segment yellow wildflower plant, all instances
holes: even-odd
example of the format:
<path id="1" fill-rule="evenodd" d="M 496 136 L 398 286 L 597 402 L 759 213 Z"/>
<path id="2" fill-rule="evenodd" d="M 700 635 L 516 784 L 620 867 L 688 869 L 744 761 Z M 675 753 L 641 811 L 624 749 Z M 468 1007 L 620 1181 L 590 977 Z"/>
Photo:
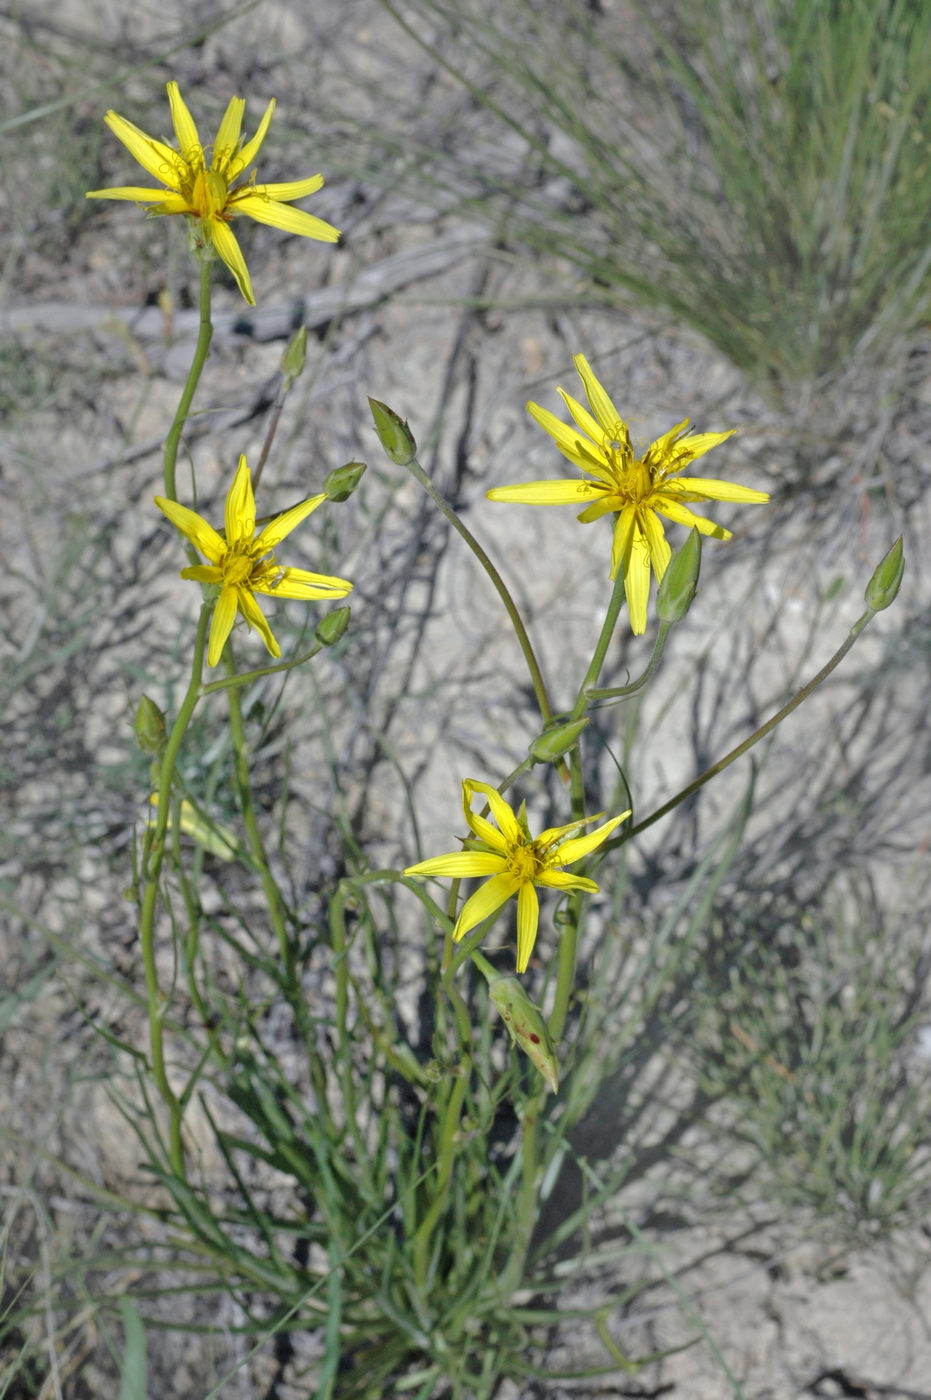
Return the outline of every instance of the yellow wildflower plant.
<path id="1" fill-rule="evenodd" d="M 299 600 L 341 599 L 351 591 L 353 583 L 341 578 L 314 573 L 300 568 L 278 566 L 273 551 L 328 496 L 321 492 L 276 516 L 256 534 L 255 504 L 251 477 L 246 458 L 242 455 L 225 503 L 225 537 L 193 510 L 160 496 L 154 503 L 210 563 L 193 566 L 181 570 L 181 577 L 216 586 L 220 590 L 213 610 L 208 649 L 208 665 L 217 666 L 238 612 L 250 627 L 258 631 L 272 657 L 280 657 L 280 648 L 256 600 L 255 594 Z"/>
<path id="2" fill-rule="evenodd" d="M 588 400 L 588 409 L 563 389 L 557 388 L 576 426 L 571 427 L 531 400 L 526 406 L 530 414 L 554 439 L 558 448 L 587 478 L 548 480 L 494 488 L 486 492 L 489 500 L 538 505 L 589 503 L 577 518 L 585 524 L 613 511 L 615 518 L 610 575 L 613 580 L 622 568 L 631 626 L 635 635 L 645 632 L 652 569 L 660 581 L 672 557 L 660 516 L 718 539 L 730 539 L 730 531 L 689 510 L 686 503 L 715 500 L 743 503 L 766 503 L 769 494 L 717 479 L 678 476 L 690 463 L 730 437 L 734 431 L 690 434 L 688 418 L 673 427 L 637 456 L 632 446 L 629 429 L 582 353 L 573 358 Z"/>
<path id="3" fill-rule="evenodd" d="M 196 222 L 202 243 L 214 250 L 231 271 L 246 302 L 256 305 L 248 268 L 230 223 L 239 214 L 286 231 L 327 242 L 337 242 L 341 231 L 310 213 L 290 207 L 292 202 L 316 192 L 325 182 L 321 173 L 299 181 L 274 184 L 257 184 L 252 166 L 267 133 L 277 103 L 271 99 L 254 135 L 244 143 L 241 133 L 246 100 L 234 96 L 228 104 L 212 147 L 203 146 L 191 113 L 182 98 L 176 81 L 166 85 L 178 150 L 150 136 L 111 109 L 105 116 L 105 122 L 137 162 L 165 188 L 117 187 L 87 192 L 86 197 L 129 200 L 150 206 L 146 212 L 152 216 L 182 214 Z"/>
<path id="4" fill-rule="evenodd" d="M 572 891 L 598 892 L 599 887 L 593 880 L 564 871 L 563 867 L 577 862 L 600 846 L 630 812 L 616 816 L 585 835 L 573 835 L 598 816 L 544 830 L 536 839 L 531 836 L 522 813 L 519 817 L 495 788 L 481 781 L 463 780 L 464 817 L 474 837 L 463 851 L 436 856 L 409 867 L 402 873 L 408 876 L 490 877 L 465 901 L 452 932 L 456 942 L 494 913 L 511 897 L 517 895 L 517 973 L 525 972 L 537 935 L 540 912 L 536 886 Z M 495 824 L 472 811 L 472 798 L 477 792 L 486 800 Z"/>

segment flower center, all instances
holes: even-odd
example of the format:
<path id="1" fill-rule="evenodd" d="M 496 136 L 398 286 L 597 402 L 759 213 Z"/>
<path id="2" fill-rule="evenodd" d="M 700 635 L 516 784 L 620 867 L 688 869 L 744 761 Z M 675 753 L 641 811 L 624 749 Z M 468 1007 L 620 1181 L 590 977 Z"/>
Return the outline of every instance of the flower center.
<path id="1" fill-rule="evenodd" d="M 511 845 L 507 853 L 507 871 L 521 883 L 530 883 L 535 880 L 543 866 L 543 862 L 538 853 L 534 844 Z"/>
<path id="2" fill-rule="evenodd" d="M 253 560 L 248 553 L 239 552 L 234 549 L 226 553 L 220 566 L 222 570 L 224 585 L 229 586 L 241 584 L 251 577 L 253 570 Z"/>
<path id="3" fill-rule="evenodd" d="M 630 439 L 622 425 L 618 425 L 615 437 L 605 437 L 602 446 L 607 457 L 614 484 L 612 495 L 616 495 L 622 508 L 627 505 L 637 505 L 648 499 L 654 488 L 654 474 L 648 460 L 634 457 Z"/>
<path id="4" fill-rule="evenodd" d="M 194 172 L 194 177 L 189 190 L 183 190 L 191 212 L 201 219 L 215 218 L 221 215 L 226 207 L 229 193 L 226 179 L 220 173 L 200 165 Z"/>

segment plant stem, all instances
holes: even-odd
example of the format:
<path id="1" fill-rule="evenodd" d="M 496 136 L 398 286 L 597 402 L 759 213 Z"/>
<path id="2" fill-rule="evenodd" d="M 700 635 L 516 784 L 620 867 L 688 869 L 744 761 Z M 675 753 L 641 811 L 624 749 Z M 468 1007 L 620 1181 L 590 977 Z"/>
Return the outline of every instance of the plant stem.
<path id="1" fill-rule="evenodd" d="M 622 687 L 603 689 L 591 687 L 587 690 L 587 700 L 610 700 L 627 698 L 637 693 L 650 681 L 657 668 L 664 652 L 666 640 L 673 624 L 661 620 L 654 648 L 647 667 L 638 679 Z"/>
<path id="2" fill-rule="evenodd" d="M 666 803 L 641 821 L 623 832 L 622 836 L 609 841 L 603 848 L 604 854 L 649 827 L 690 797 L 711 779 L 745 753 L 777 726 L 818 688 L 836 668 L 850 650 L 875 613 L 869 609 L 854 624 L 844 642 L 822 669 L 775 714 L 751 735 L 696 778 Z"/>
<path id="3" fill-rule="evenodd" d="M 413 458 L 405 464 L 407 468 L 427 493 L 473 553 L 487 574 L 500 597 L 508 614 L 527 664 L 536 700 L 545 725 L 552 721 L 553 713 L 540 667 L 522 619 L 513 598 L 493 563 L 480 544 L 458 517 L 452 507 L 438 491 L 417 459 Z"/>
<path id="4" fill-rule="evenodd" d="M 553 1008 L 547 1025 L 554 1042 L 558 1042 L 564 1029 L 575 978 L 582 897 L 576 893 L 568 902 L 568 917 L 562 927 L 559 942 L 557 976 Z M 624 599 L 624 579 L 619 571 L 587 672 L 581 684 L 570 720 L 581 719 L 588 704 L 587 691 L 597 683 Z M 584 785 L 579 748 L 575 748 L 570 754 L 572 813 L 574 818 L 582 819 L 585 815 Z"/>
<path id="5" fill-rule="evenodd" d="M 191 675 L 185 696 L 168 738 L 160 766 L 158 803 L 154 827 L 146 837 L 143 862 L 144 889 L 140 917 L 140 944 L 147 994 L 150 1049 L 154 1082 L 169 1112 L 169 1149 L 172 1168 L 179 1177 L 185 1178 L 184 1151 L 181 1136 L 181 1106 L 168 1081 L 165 1066 L 163 1024 L 164 1009 L 161 1004 L 155 949 L 155 915 L 170 812 L 171 793 L 178 753 L 199 697 L 205 647 L 211 608 L 205 604 L 201 609 L 195 636 Z"/>
<path id="6" fill-rule="evenodd" d="M 516 1210 L 513 1247 L 502 1277 L 502 1289 L 506 1295 L 518 1287 L 521 1280 L 537 1214 L 539 1176 L 538 1151 L 538 1126 L 547 1090 L 541 1089 L 528 1100 L 524 1108 L 521 1148 L 521 1181 Z M 554 1003 L 548 1022 L 548 1029 L 554 1043 L 558 1043 L 564 1030 L 575 980 L 582 897 L 575 893 L 568 902 L 567 918 L 561 926 Z M 600 633 L 584 678 L 580 686 L 569 722 L 581 718 L 587 706 L 587 690 L 597 683 L 624 599 L 623 577 L 618 573 Z M 569 755 L 573 817 L 581 819 L 585 814 L 583 775 L 579 750 L 577 746 Z"/>
<path id="7" fill-rule="evenodd" d="M 213 331 L 211 316 L 211 263 L 203 262 L 200 267 L 200 295 L 199 299 L 200 317 L 198 338 L 193 359 L 174 418 L 165 441 L 163 456 L 164 490 L 166 498 L 172 501 L 176 501 L 176 464 L 181 437 L 211 344 Z"/>
<path id="8" fill-rule="evenodd" d="M 227 689 L 229 712 L 229 721 L 234 753 L 235 780 L 249 848 L 259 871 L 271 923 L 277 942 L 287 984 L 292 989 L 298 984 L 294 942 L 288 935 L 284 906 L 278 885 L 272 873 L 257 817 L 252 789 L 247 743 L 243 719 L 241 696 L 238 688 L 232 686 Z M 236 675 L 231 643 L 228 641 L 224 650 L 224 661 L 230 675 Z"/>

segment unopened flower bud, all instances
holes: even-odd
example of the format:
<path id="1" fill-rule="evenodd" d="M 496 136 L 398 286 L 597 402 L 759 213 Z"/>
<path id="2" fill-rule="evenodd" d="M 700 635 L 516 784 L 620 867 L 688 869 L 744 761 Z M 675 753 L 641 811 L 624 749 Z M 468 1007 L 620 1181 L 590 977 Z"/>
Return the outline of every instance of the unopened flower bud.
<path id="1" fill-rule="evenodd" d="M 535 763 L 548 763 L 555 762 L 575 746 L 582 731 L 590 722 L 589 716 L 581 719 L 549 726 L 529 746 L 528 754 Z"/>
<path id="2" fill-rule="evenodd" d="M 282 356 L 281 365 L 284 381 L 284 389 L 286 393 L 303 371 L 306 359 L 307 331 L 307 326 L 302 324 L 294 334 L 288 344 Z"/>
<path id="3" fill-rule="evenodd" d="M 898 593 L 903 576 L 905 566 L 902 537 L 900 536 L 887 553 L 875 570 L 865 592 L 865 599 L 869 608 L 874 612 L 884 610 L 894 601 Z"/>
<path id="4" fill-rule="evenodd" d="M 356 489 L 367 469 L 366 464 L 360 462 L 352 461 L 329 472 L 323 481 L 323 490 L 332 502 L 341 503 L 348 499 Z"/>
<path id="5" fill-rule="evenodd" d="M 504 1020 L 513 1041 L 526 1053 L 553 1093 L 558 1092 L 558 1067 L 554 1048 L 542 1013 L 526 994 L 519 980 L 513 976 L 500 976 L 489 979 L 489 996 Z"/>
<path id="6" fill-rule="evenodd" d="M 342 606 L 327 613 L 317 624 L 315 630 L 316 640 L 323 646 L 330 646 L 335 644 L 345 633 L 349 625 L 351 610 L 349 606 Z"/>
<path id="7" fill-rule="evenodd" d="M 659 585 L 657 597 L 657 614 L 662 622 L 677 623 L 687 612 L 696 594 L 701 562 L 701 538 L 697 529 L 693 528 L 682 546 L 672 557 Z"/>
<path id="8" fill-rule="evenodd" d="M 159 755 L 164 747 L 166 736 L 166 723 L 164 714 L 151 698 L 143 693 L 136 708 L 133 724 L 136 741 L 144 753 L 151 755 Z"/>
<path id="9" fill-rule="evenodd" d="M 188 836 L 210 853 L 221 859 L 229 861 L 234 859 L 238 848 L 238 842 L 234 833 L 220 824 L 207 821 L 186 798 L 180 805 L 179 825 L 182 833 Z M 157 793 L 152 793 L 149 800 L 154 807 L 159 807 L 159 797 Z M 153 827 L 156 821 L 153 817 L 148 824 Z"/>
<path id="10" fill-rule="evenodd" d="M 383 448 L 390 459 L 398 465 L 406 465 L 415 458 L 417 449 L 415 440 L 406 421 L 386 405 L 378 400 L 369 397 L 369 403 L 372 413 L 376 430 Z"/>

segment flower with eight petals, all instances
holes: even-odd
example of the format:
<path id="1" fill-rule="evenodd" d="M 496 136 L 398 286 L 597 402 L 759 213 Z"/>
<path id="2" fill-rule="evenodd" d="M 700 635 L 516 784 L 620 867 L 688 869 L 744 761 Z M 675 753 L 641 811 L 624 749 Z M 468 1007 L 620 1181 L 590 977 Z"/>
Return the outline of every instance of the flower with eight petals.
<path id="1" fill-rule="evenodd" d="M 290 532 L 327 498 L 325 492 L 310 498 L 276 516 L 256 535 L 255 504 L 250 472 L 244 455 L 240 457 L 238 468 L 225 502 L 225 538 L 197 513 L 176 502 L 157 496 L 154 503 L 209 561 L 207 565 L 194 565 L 181 570 L 181 577 L 220 588 L 212 616 L 208 650 L 208 665 L 217 666 L 238 612 L 261 635 L 270 654 L 278 658 L 281 650 L 255 598 L 255 593 L 284 598 L 308 600 L 344 598 L 353 587 L 349 580 L 278 565 L 272 552 Z"/>
<path id="2" fill-rule="evenodd" d="M 490 500 L 540 505 L 589 503 L 577 518 L 585 524 L 611 512 L 615 517 L 610 576 L 613 580 L 622 568 L 631 626 L 635 635 L 645 632 L 652 569 L 661 581 L 672 555 L 659 516 L 725 541 L 731 532 L 686 508 L 689 502 L 716 500 L 744 503 L 766 503 L 769 494 L 720 480 L 678 476 L 691 462 L 730 437 L 734 430 L 717 433 L 688 434 L 689 420 L 684 420 L 653 442 L 641 456 L 635 455 L 628 427 L 582 354 L 573 359 L 588 398 L 589 410 L 562 389 L 557 389 L 576 424 L 572 428 L 533 401 L 526 405 L 532 417 L 553 437 L 559 449 L 588 479 L 547 480 L 490 489 L 486 494 Z"/>
<path id="3" fill-rule="evenodd" d="M 585 835 L 572 835 L 597 816 L 546 830 L 533 839 L 522 816 L 517 815 L 496 789 L 480 781 L 463 780 L 463 802 L 466 821 L 475 839 L 469 839 L 467 849 L 427 859 L 405 869 L 404 875 L 467 877 L 485 875 L 490 876 L 462 906 L 452 934 L 456 941 L 493 914 L 511 897 L 517 895 L 517 973 L 525 972 L 538 932 L 539 908 L 536 886 L 572 891 L 598 892 L 599 886 L 590 879 L 562 870 L 595 850 L 630 813 L 624 812 Z M 472 811 L 472 797 L 476 792 L 486 799 L 495 824 Z"/>
<path id="4" fill-rule="evenodd" d="M 256 305 L 248 268 L 229 223 L 240 214 L 285 231 L 328 242 L 337 242 L 341 232 L 323 219 L 291 207 L 291 202 L 316 192 L 325 182 L 320 173 L 303 180 L 276 184 L 257 184 L 252 166 L 267 133 L 276 104 L 272 98 L 253 137 L 244 143 L 241 130 L 246 101 L 234 96 L 228 104 L 212 147 L 205 147 L 176 82 L 168 82 L 167 89 L 178 150 L 150 136 L 111 109 L 104 120 L 139 164 L 166 188 L 117 187 L 87 192 L 86 197 L 129 200 L 148 205 L 150 216 L 184 214 L 197 223 L 201 244 L 212 248 L 230 269 L 246 302 Z"/>

